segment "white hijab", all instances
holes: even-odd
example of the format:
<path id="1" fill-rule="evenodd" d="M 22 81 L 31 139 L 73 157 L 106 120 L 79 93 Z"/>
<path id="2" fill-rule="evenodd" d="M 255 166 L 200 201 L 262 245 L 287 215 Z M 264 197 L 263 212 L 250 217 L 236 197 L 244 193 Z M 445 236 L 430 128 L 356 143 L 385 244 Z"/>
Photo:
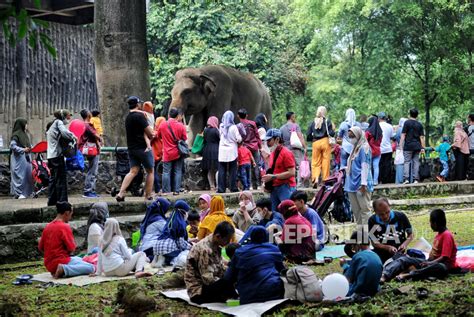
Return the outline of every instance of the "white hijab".
<path id="1" fill-rule="evenodd" d="M 117 220 L 113 218 L 109 218 L 105 223 L 103 235 L 100 244 L 100 248 L 105 256 L 110 256 L 113 251 L 116 247 L 120 238 L 123 237 L 120 228 L 119 224 Z"/>
<path id="2" fill-rule="evenodd" d="M 347 172 L 349 173 L 351 172 L 352 162 L 355 160 L 359 153 L 362 148 L 366 154 L 367 154 L 370 149 L 370 147 L 364 133 L 360 127 L 355 126 L 349 129 L 355 136 L 356 142 L 354 145 L 353 149 L 348 160 L 347 167 Z"/>
<path id="3" fill-rule="evenodd" d="M 345 121 L 349 123 L 350 127 L 353 127 L 355 124 L 356 120 L 356 116 L 355 112 L 352 108 L 348 108 L 350 109 L 347 109 L 345 114 L 346 118 Z"/>

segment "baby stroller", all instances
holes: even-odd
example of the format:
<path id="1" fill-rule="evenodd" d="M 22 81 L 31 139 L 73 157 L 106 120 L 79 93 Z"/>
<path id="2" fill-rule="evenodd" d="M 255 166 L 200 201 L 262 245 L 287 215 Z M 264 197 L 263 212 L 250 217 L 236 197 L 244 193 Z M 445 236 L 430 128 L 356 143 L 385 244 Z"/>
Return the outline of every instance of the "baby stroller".
<path id="1" fill-rule="evenodd" d="M 322 186 L 318 193 L 315 196 L 312 203 L 312 208 L 316 210 L 323 221 L 325 218 L 329 218 L 329 222 L 332 222 L 332 218 L 341 223 L 347 222 L 352 220 L 352 214 L 349 201 L 346 194 L 344 192 L 345 170 L 341 170 L 336 172 L 323 182 Z"/>
<path id="2" fill-rule="evenodd" d="M 124 178 L 130 170 L 130 166 L 128 154 L 128 150 L 124 149 L 119 149 L 115 148 L 116 164 L 116 175 L 120 177 L 122 182 Z M 143 196 L 143 190 L 141 186 L 143 182 L 144 174 L 143 169 L 141 166 L 139 172 L 137 175 L 132 181 L 127 190 L 134 196 L 140 197 Z M 119 189 L 113 187 L 111 191 L 111 196 L 114 197 L 119 193 Z"/>
<path id="3" fill-rule="evenodd" d="M 34 185 L 33 198 L 37 198 L 42 192 L 48 188 L 49 183 L 50 171 L 47 164 L 47 161 L 43 158 L 42 153 L 47 151 L 47 141 L 42 141 L 33 146 L 30 152 L 35 154 L 35 158 L 32 162 L 32 175 L 35 183 Z"/>

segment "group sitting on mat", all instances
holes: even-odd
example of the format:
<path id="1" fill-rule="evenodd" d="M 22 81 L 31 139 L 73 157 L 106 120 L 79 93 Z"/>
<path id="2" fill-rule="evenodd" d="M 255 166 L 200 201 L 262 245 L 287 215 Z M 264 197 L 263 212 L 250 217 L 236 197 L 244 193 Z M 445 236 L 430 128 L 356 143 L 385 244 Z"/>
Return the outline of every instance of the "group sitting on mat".
<path id="1" fill-rule="evenodd" d="M 223 302 L 236 297 L 243 304 L 280 299 L 285 296 L 285 285 L 280 277 L 287 269 L 287 263 L 301 264 L 315 261 L 316 253 L 325 247 L 325 227 L 317 212 L 306 205 L 307 199 L 306 193 L 297 191 L 292 196 L 292 200 L 284 200 L 278 206 L 278 210 L 272 210 L 271 200 L 264 198 L 255 203 L 251 192 L 245 191 L 239 195 L 240 207 L 233 215 L 227 214 L 222 196 L 201 195 L 198 200 L 199 211 L 193 210 L 185 200 L 177 200 L 174 204 L 161 196 L 149 205 L 140 226 L 138 243 L 133 250 L 129 248 L 121 232 L 119 222 L 109 216 L 107 204 L 102 202 L 93 204 L 87 226 L 88 257 L 71 256 L 76 250 L 72 229 L 68 223 L 73 217 L 73 207 L 67 202 L 57 202 L 57 217 L 44 228 L 38 247 L 44 254 L 44 266 L 56 278 L 84 275 L 126 276 L 133 272 L 137 278 L 151 276 L 145 270 L 145 265 L 150 262 L 152 267 L 163 267 L 169 265 L 184 269 L 184 279 L 190 300 L 195 303 Z M 374 214 L 368 219 L 368 226 L 360 226 L 345 243 L 344 251 L 351 259 L 341 259 L 340 263 L 350 286 L 348 295 L 373 296 L 379 291 L 381 284 L 395 278 L 399 280 L 410 279 L 418 280 L 430 277 L 443 278 L 452 272 L 460 272 L 456 262 L 457 248 L 452 234 L 447 228 L 445 212 L 439 208 L 430 212 L 430 226 L 437 233 L 427 260 L 423 252 L 407 247 L 415 237 L 410 222 L 404 213 L 392 210 L 387 198 L 379 198 L 373 201 Z"/>

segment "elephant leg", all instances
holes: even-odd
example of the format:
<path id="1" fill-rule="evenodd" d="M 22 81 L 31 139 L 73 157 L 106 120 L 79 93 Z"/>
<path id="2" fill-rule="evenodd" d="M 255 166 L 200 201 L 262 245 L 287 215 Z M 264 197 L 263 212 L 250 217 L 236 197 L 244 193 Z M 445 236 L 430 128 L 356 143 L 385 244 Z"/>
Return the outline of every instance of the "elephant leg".
<path id="1" fill-rule="evenodd" d="M 187 127 L 188 139 L 188 144 L 191 148 L 192 147 L 196 135 L 203 132 L 205 125 L 206 119 L 208 118 L 204 118 L 204 114 L 202 111 L 201 113 L 195 114 L 191 116 L 191 118 Z"/>

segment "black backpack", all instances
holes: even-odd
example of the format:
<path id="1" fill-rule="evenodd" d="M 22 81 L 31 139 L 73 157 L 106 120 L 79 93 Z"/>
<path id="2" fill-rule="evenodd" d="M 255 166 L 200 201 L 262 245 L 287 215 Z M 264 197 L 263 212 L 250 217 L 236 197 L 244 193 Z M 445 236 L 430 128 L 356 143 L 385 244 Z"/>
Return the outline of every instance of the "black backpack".
<path id="1" fill-rule="evenodd" d="M 352 221 L 352 212 L 350 207 L 350 203 L 345 193 L 344 195 L 336 199 L 333 204 L 333 208 L 330 214 L 337 222 L 343 223 Z"/>

